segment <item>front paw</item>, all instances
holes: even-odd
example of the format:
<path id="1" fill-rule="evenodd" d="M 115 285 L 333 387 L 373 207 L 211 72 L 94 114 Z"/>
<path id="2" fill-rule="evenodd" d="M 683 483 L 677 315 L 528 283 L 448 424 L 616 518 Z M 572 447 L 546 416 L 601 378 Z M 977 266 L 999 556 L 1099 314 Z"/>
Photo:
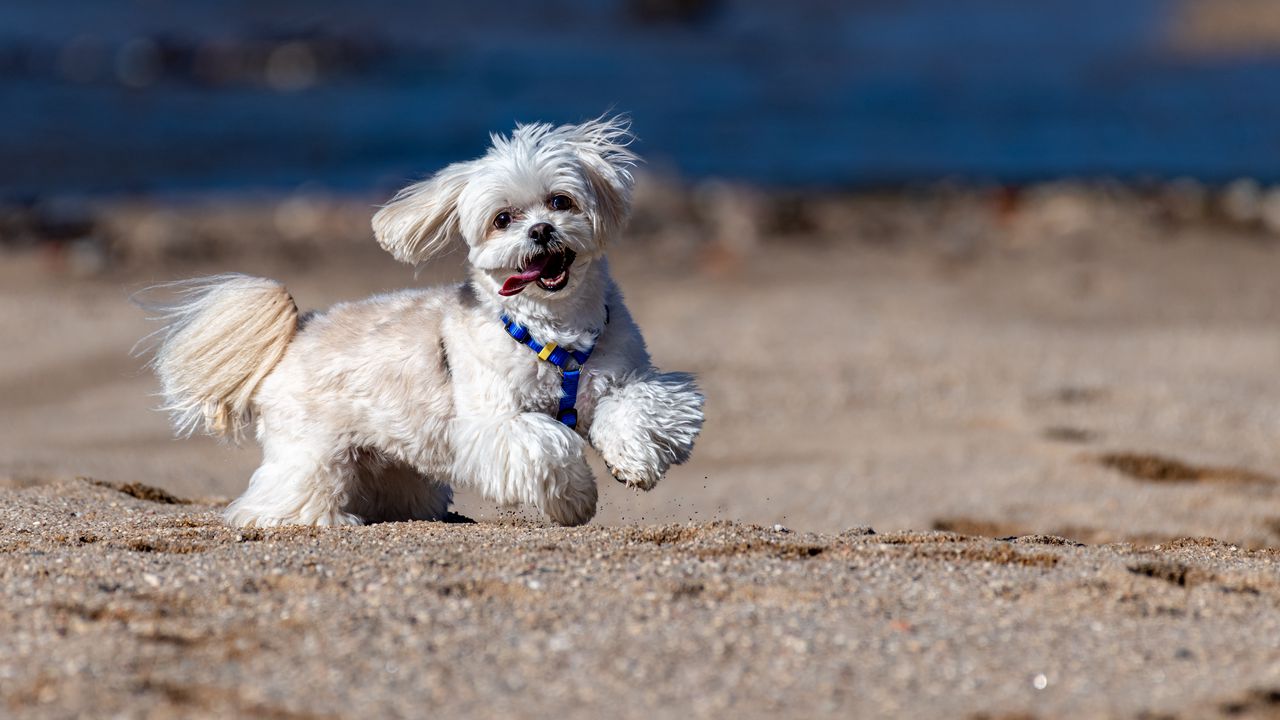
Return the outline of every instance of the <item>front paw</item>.
<path id="1" fill-rule="evenodd" d="M 600 452 L 614 478 L 627 486 L 649 491 L 661 480 L 670 466 L 681 464 L 688 459 L 702 426 L 704 399 L 690 376 L 680 373 L 668 373 L 632 381 L 601 400 L 591 432 L 592 442 Z"/>
<path id="2" fill-rule="evenodd" d="M 557 524 L 567 526 L 580 525 L 590 520 L 596 512 L 597 490 L 592 472 L 584 454 L 585 441 L 570 428 L 543 414 L 533 413 L 520 416 L 506 428 L 504 449 L 509 465 L 506 497 L 517 497 L 536 506 Z"/>
<path id="3" fill-rule="evenodd" d="M 596 514 L 598 494 L 596 485 L 590 469 L 585 461 L 565 466 L 558 474 L 557 480 L 550 484 L 540 503 L 542 509 L 551 520 L 560 526 L 575 526 L 587 523 Z"/>
<path id="4" fill-rule="evenodd" d="M 642 462 L 631 463 L 621 462 L 615 464 L 606 458 L 605 462 L 606 466 L 616 481 L 632 488 L 647 491 L 653 489 L 665 473 L 666 466 L 657 458 L 656 454 L 651 454 L 648 463 Z"/>

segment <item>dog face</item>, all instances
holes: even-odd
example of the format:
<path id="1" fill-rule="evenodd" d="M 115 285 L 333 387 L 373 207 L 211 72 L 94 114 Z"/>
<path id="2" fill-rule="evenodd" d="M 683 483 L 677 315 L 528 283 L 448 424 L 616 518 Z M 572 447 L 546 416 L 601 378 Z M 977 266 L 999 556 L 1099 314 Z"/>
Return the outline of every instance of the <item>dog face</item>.
<path id="1" fill-rule="evenodd" d="M 543 124 L 518 126 L 510 137 L 492 136 L 492 148 L 481 158 L 448 166 L 434 177 L 404 189 L 372 219 L 378 242 L 401 261 L 416 264 L 425 261 L 459 239 L 467 244 L 469 261 L 497 295 L 508 297 L 525 293 L 545 300 L 573 293 L 575 273 L 603 255 L 607 242 L 621 230 L 629 213 L 633 180 L 631 170 L 637 158 L 627 147 L 632 138 L 625 118 L 613 117 L 559 127 Z"/>

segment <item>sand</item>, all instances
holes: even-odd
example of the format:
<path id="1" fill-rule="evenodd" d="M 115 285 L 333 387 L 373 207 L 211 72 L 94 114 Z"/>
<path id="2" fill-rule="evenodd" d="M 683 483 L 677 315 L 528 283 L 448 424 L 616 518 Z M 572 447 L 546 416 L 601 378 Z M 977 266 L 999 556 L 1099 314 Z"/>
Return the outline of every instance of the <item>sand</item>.
<path id="1" fill-rule="evenodd" d="M 1278 550 L 1247 551 L 1214 540 L 1182 540 L 1148 550 L 1125 544 L 1090 547 L 1046 535 L 995 541 L 942 532 L 878 534 L 866 527 L 831 536 L 725 522 L 559 529 L 518 519 L 479 523 L 396 523 L 346 530 L 237 531 L 223 526 L 211 506 L 145 500 L 83 480 L 3 493 L 0 576 L 4 591 L 0 671 L 8 711 L 23 715 L 344 717 L 486 716 L 577 717 L 975 716 L 993 711 L 1003 717 L 1270 715 L 1280 711 Z"/>
<path id="2" fill-rule="evenodd" d="M 746 194 L 660 222 L 641 213 L 634 240 L 614 252 L 614 270 L 661 366 L 699 373 L 708 395 L 708 423 L 692 461 L 645 495 L 602 479 L 602 512 L 590 526 L 565 530 L 462 494 L 456 523 L 388 524 L 356 529 L 237 532 L 218 523 L 217 507 L 243 488 L 257 449 L 171 439 L 164 418 L 150 410 L 154 382 L 127 351 L 148 326 L 125 296 L 150 281 L 233 268 L 284 279 L 305 309 L 415 282 L 358 234 L 303 245 L 273 234 L 270 208 L 107 208 L 105 263 L 83 261 L 84 247 L 7 249 L 0 267 L 0 586 L 0 711 L 16 716 L 423 716 L 701 716 L 1270 717 L 1280 713 L 1280 282 L 1280 244 L 1267 233 L 1204 216 L 1170 218 L 1158 202 L 1109 191 L 1050 188 L 1016 199 L 976 194 L 841 198 L 807 205 Z M 359 228 L 368 206 L 328 200 L 326 227 Z M 195 229 L 159 249 L 141 242 L 177 216 Z M 421 284 L 457 276 L 457 255 L 419 277 Z M 751 211 L 717 220 L 715 207 Z"/>

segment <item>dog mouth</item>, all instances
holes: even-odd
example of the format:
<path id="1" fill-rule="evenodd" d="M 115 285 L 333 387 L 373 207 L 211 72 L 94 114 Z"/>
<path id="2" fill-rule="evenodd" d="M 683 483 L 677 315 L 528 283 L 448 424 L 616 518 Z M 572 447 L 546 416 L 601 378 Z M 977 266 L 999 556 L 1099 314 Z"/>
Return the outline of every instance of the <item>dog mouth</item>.
<path id="1" fill-rule="evenodd" d="M 530 284 L 535 283 L 541 288 L 549 292 L 558 292 L 568 285 L 570 268 L 576 256 L 572 249 L 557 247 L 542 251 L 528 260 L 517 273 L 507 278 L 499 292 L 503 296 L 512 296 L 520 293 Z"/>

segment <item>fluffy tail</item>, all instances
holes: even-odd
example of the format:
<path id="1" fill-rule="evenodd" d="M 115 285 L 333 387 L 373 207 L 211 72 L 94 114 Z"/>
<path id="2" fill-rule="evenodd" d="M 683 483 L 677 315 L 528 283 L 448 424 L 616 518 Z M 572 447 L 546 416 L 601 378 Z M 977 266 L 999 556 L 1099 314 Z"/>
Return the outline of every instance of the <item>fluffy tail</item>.
<path id="1" fill-rule="evenodd" d="M 227 274 L 160 285 L 143 292 L 144 296 L 158 290 L 176 295 L 170 303 L 139 301 L 140 305 L 154 313 L 165 326 L 147 338 L 159 343 L 150 365 L 160 379 L 165 410 L 171 414 L 177 434 L 188 437 L 202 426 L 205 433 L 238 440 L 252 421 L 251 401 L 258 387 L 280 359 L 298 329 L 298 310 L 290 293 L 277 281 L 238 274 Z"/>

